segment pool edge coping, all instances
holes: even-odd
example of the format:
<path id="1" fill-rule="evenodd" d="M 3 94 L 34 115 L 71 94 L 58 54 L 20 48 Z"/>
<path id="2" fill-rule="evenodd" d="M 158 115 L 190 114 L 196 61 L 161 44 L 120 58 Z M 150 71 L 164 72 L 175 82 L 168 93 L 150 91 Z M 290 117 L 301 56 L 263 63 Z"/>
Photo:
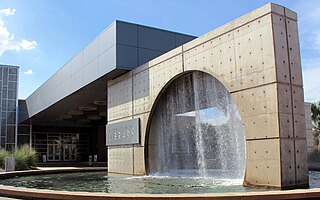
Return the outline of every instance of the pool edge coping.
<path id="1" fill-rule="evenodd" d="M 41 199 L 112 199 L 181 199 L 218 199 L 223 200 L 228 199 L 237 199 L 241 200 L 250 199 L 250 200 L 259 199 L 273 200 L 278 199 L 299 199 L 320 198 L 320 188 L 284 190 L 280 190 L 255 192 L 241 192 L 219 193 L 190 194 L 143 194 L 137 193 L 125 194 L 113 193 L 81 192 L 59 191 L 43 189 L 38 189 L 19 187 L 0 185 L 0 194 L 7 197 Z M 77 172 L 108 171 L 106 167 L 76 167 L 74 168 L 48 169 L 6 172 L 0 173 L 0 179 L 10 178 L 18 175 L 23 176 L 46 174 Z"/>

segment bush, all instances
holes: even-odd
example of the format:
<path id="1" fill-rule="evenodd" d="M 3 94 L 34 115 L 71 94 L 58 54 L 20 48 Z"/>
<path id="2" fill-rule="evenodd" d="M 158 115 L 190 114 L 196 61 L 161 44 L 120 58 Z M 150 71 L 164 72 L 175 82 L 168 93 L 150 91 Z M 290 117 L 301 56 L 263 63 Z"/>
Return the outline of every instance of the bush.
<path id="1" fill-rule="evenodd" d="M 23 145 L 13 152 L 13 156 L 15 159 L 15 166 L 16 170 L 25 170 L 30 169 L 31 166 L 36 166 L 36 164 L 37 160 L 38 160 L 36 151 L 32 148 L 29 147 L 29 145 Z"/>
<path id="2" fill-rule="evenodd" d="M 0 149 L 0 168 L 5 169 L 5 158 L 8 157 L 10 153 L 7 151 L 3 149 Z"/>

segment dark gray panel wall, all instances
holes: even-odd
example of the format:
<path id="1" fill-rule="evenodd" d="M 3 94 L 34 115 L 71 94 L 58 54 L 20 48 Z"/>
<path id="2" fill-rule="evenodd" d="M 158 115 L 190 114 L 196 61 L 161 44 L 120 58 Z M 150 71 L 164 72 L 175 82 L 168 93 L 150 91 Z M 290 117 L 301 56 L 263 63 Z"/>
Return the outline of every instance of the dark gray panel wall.
<path id="1" fill-rule="evenodd" d="M 131 70 L 148 61 L 184 43 L 194 39 L 194 37 L 154 28 L 120 21 L 115 21 L 96 38 L 76 55 L 33 93 L 26 100 L 29 116 L 29 118 L 44 110 L 50 106 L 70 95 L 73 94 L 89 84 L 106 75 L 110 78 L 116 78 L 107 75 L 118 70 Z"/>
<path id="2" fill-rule="evenodd" d="M 122 68 L 128 69 L 132 69 L 137 67 L 159 56 L 164 53 L 189 41 L 194 39 L 196 37 L 173 32 L 146 26 L 129 23 L 127 22 L 117 21 L 116 25 L 117 53 L 117 67 Z M 136 54 L 137 57 L 133 58 Z"/>

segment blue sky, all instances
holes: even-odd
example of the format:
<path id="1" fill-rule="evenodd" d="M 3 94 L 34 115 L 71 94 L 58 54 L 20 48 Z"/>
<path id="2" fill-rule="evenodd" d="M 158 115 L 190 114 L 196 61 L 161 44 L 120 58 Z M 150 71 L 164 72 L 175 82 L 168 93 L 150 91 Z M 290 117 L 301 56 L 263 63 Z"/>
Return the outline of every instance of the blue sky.
<path id="1" fill-rule="evenodd" d="M 0 0 L 0 64 L 20 65 L 20 75 L 19 98 L 26 98 L 55 72 L 91 41 L 112 22 L 117 19 L 161 28 L 193 35 L 200 36 L 269 2 L 265 0 L 199 0 L 195 1 L 181 0 L 124 0 L 120 1 L 104 0 L 31 0 L 26 1 L 16 0 Z M 276 0 L 272 2 L 288 7 L 299 14 L 299 29 L 302 64 L 304 77 L 305 99 L 312 102 L 320 99 L 320 50 L 320 0 Z"/>

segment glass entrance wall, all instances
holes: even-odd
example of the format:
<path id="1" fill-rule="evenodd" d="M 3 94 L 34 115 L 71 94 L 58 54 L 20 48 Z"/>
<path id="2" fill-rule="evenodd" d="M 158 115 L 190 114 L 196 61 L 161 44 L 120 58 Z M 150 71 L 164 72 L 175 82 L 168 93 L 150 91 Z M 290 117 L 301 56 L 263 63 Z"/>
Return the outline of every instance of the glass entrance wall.
<path id="1" fill-rule="evenodd" d="M 88 134 L 72 133 L 49 133 L 37 132 L 33 134 L 33 146 L 38 153 L 41 160 L 42 156 L 46 155 L 48 161 L 81 161 L 87 158 L 88 144 Z"/>

